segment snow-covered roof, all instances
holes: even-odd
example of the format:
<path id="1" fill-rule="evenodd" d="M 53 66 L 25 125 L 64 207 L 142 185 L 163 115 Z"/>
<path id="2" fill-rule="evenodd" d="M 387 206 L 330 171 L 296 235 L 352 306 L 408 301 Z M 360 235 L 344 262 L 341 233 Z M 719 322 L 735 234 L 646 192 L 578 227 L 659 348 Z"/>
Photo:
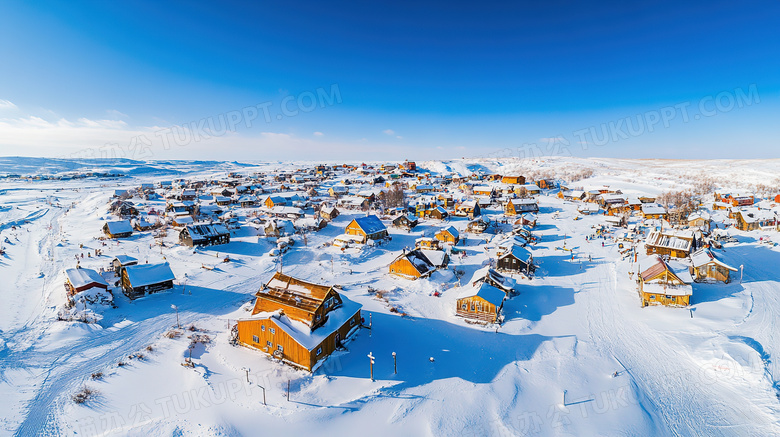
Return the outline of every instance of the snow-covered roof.
<path id="1" fill-rule="evenodd" d="M 72 268 L 65 271 L 68 280 L 73 287 L 77 289 L 84 287 L 90 284 L 97 284 L 103 288 L 107 288 L 108 284 L 100 274 L 94 270 L 82 268 Z"/>
<path id="2" fill-rule="evenodd" d="M 377 216 L 373 215 L 371 215 L 364 217 L 356 218 L 355 221 L 360 228 L 367 234 L 374 234 L 386 230 L 385 226 Z"/>
<path id="3" fill-rule="evenodd" d="M 460 299 L 477 296 L 490 303 L 498 307 L 501 305 L 506 296 L 505 292 L 485 282 L 481 282 L 478 286 L 475 286 L 470 284 L 464 287 L 458 295 L 459 300 Z"/>
<path id="4" fill-rule="evenodd" d="M 193 223 L 195 224 L 185 226 L 193 239 L 216 237 L 229 234 L 228 230 L 222 223 L 215 223 L 211 224 L 207 223 Z"/>
<path id="5" fill-rule="evenodd" d="M 121 221 L 116 221 L 106 222 L 110 234 L 132 233 L 133 229 L 130 220 L 123 220 Z"/>
<path id="6" fill-rule="evenodd" d="M 440 267 L 444 265 L 446 254 L 444 251 L 439 250 L 419 249 L 422 253 L 428 260 L 433 266 Z"/>
<path id="7" fill-rule="evenodd" d="M 662 231 L 651 231 L 648 235 L 645 241 L 646 245 L 669 248 L 671 249 L 689 251 L 694 237 L 693 231 L 681 230 L 673 230 L 667 229 Z"/>
<path id="8" fill-rule="evenodd" d="M 171 270 L 169 265 L 166 261 L 165 263 L 155 264 L 141 264 L 128 266 L 124 269 L 133 288 L 160 283 L 171 280 L 175 280 L 175 276 Z"/>
<path id="9" fill-rule="evenodd" d="M 441 232 L 446 232 L 453 236 L 455 238 L 459 238 L 459 233 L 457 229 L 453 226 L 448 226 L 448 227 L 441 229 L 440 233 Z"/>
<path id="10" fill-rule="evenodd" d="M 652 203 L 646 203 L 641 206 L 642 214 L 659 215 L 666 214 L 666 209 L 658 204 Z"/>
<path id="11" fill-rule="evenodd" d="M 732 271 L 737 271 L 737 269 L 728 265 L 716 257 L 714 253 L 707 248 L 702 248 L 695 252 L 691 255 L 691 259 L 693 267 L 696 268 L 712 263 L 719 265 L 722 267 Z"/>
<path id="12" fill-rule="evenodd" d="M 475 271 L 469 283 L 473 285 L 481 281 L 486 281 L 506 292 L 510 292 L 514 290 L 517 284 L 516 280 L 510 277 L 502 275 L 488 265 Z"/>
<path id="13" fill-rule="evenodd" d="M 139 261 L 135 258 L 127 255 L 117 255 L 114 259 L 124 266 L 130 264 L 136 263 Z"/>

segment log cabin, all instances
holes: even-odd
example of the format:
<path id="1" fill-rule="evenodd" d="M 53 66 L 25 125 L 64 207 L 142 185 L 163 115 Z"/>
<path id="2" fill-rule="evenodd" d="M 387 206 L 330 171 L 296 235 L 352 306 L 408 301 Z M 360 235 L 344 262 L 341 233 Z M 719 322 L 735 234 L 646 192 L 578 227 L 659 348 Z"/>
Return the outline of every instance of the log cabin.
<path id="1" fill-rule="evenodd" d="M 641 205 L 641 210 L 642 216 L 646 219 L 659 219 L 668 220 L 668 214 L 666 208 L 660 205 L 653 203 L 645 203 Z"/>
<path id="2" fill-rule="evenodd" d="M 501 182 L 503 183 L 517 185 L 523 185 L 526 183 L 526 179 L 524 176 L 516 175 L 505 175 L 501 177 Z"/>
<path id="3" fill-rule="evenodd" d="M 533 261 L 533 257 L 527 249 L 518 245 L 514 245 L 497 259 L 497 269 L 500 271 L 525 273 L 527 275 L 532 275 L 534 268 Z"/>
<path id="4" fill-rule="evenodd" d="M 406 230 L 411 230 L 416 227 L 419 221 L 418 218 L 410 214 L 402 214 L 395 218 L 392 222 L 394 227 Z"/>
<path id="5" fill-rule="evenodd" d="M 407 252 L 405 251 L 394 260 L 389 266 L 389 273 L 409 279 L 418 279 L 430 275 L 436 268 L 430 260 L 425 255 L 421 250 L 417 249 Z"/>
<path id="6" fill-rule="evenodd" d="M 453 226 L 449 226 L 438 231 L 433 237 L 444 243 L 449 243 L 456 246 L 459 241 L 459 233 L 457 229 Z"/>
<path id="7" fill-rule="evenodd" d="M 686 306 L 690 304 L 690 298 L 692 294 L 692 278 L 687 267 L 678 262 L 665 262 L 660 256 L 656 256 L 651 259 L 651 266 L 639 274 L 639 291 L 643 307 L 651 305 L 678 306 Z"/>
<path id="8" fill-rule="evenodd" d="M 171 270 L 169 264 L 166 262 L 158 264 L 145 264 L 129 265 L 123 268 L 121 276 L 121 286 L 124 293 L 131 299 L 135 299 L 150 294 L 165 290 L 172 289 L 175 276 Z"/>
<path id="9" fill-rule="evenodd" d="M 650 231 L 645 241 L 645 247 L 648 255 L 667 255 L 674 258 L 687 258 L 694 248 L 695 242 L 693 231 L 683 230 L 664 229 L 659 231 Z"/>
<path id="10" fill-rule="evenodd" d="M 456 206 L 455 215 L 469 217 L 467 218 L 473 219 L 481 215 L 481 208 L 477 200 L 471 199 L 462 202 Z"/>
<path id="11" fill-rule="evenodd" d="M 334 287 L 310 283 L 277 272 L 257 294 L 251 317 L 237 320 L 237 339 L 240 344 L 251 348 L 258 349 L 288 364 L 313 372 L 333 352 L 343 348 L 343 342 L 355 332 L 361 324 L 360 305 L 337 293 Z"/>
<path id="12" fill-rule="evenodd" d="M 184 227 L 179 234 L 179 243 L 189 247 L 202 246 L 208 246 L 226 244 L 230 242 L 230 233 L 226 227 L 220 223 L 208 224 L 210 223 L 196 223 Z"/>
<path id="13" fill-rule="evenodd" d="M 535 213 L 539 211 L 538 205 L 535 199 L 510 199 L 505 205 L 505 214 L 512 216 L 525 213 Z"/>
<path id="14" fill-rule="evenodd" d="M 736 211 L 734 215 L 737 228 L 743 231 L 750 231 L 764 229 L 777 229 L 778 221 L 774 211 L 754 208 L 742 208 Z"/>
<path id="15" fill-rule="evenodd" d="M 480 282 L 476 286 L 471 284 L 463 288 L 456 301 L 456 315 L 475 322 L 488 324 L 491 323 L 500 323 L 502 318 L 501 313 L 506 296 L 505 292 L 493 286 L 486 282 Z"/>
<path id="16" fill-rule="evenodd" d="M 120 221 L 116 221 L 106 222 L 103 227 L 103 232 L 110 238 L 123 238 L 130 237 L 133 232 L 133 228 L 129 220 L 122 220 Z"/>
<path id="17" fill-rule="evenodd" d="M 692 254 L 691 259 L 692 264 L 690 268 L 690 272 L 695 282 L 715 282 L 730 283 L 730 272 L 735 272 L 739 270 L 725 263 L 719 259 L 707 248 L 702 248 Z"/>
<path id="18" fill-rule="evenodd" d="M 102 276 L 97 271 L 83 268 L 77 268 L 73 269 L 65 269 L 66 279 L 65 285 L 67 297 L 71 297 L 80 292 L 94 288 L 98 288 L 104 290 L 108 290 L 108 284 Z"/>
<path id="19" fill-rule="evenodd" d="M 345 234 L 350 235 L 355 235 L 361 237 L 361 243 L 365 243 L 369 240 L 380 240 L 385 238 L 388 236 L 388 232 L 385 226 L 377 216 L 373 215 L 354 219 L 345 227 Z"/>
<path id="20" fill-rule="evenodd" d="M 338 209 L 334 206 L 327 205 L 323 205 L 320 209 L 319 213 L 322 218 L 326 220 L 331 221 L 337 217 L 338 217 L 340 213 Z"/>

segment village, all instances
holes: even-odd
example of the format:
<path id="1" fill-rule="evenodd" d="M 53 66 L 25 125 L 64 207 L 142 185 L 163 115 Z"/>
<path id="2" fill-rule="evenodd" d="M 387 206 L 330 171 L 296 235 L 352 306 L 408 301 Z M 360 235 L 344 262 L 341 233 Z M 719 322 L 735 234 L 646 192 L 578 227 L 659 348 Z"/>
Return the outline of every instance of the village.
<path id="1" fill-rule="evenodd" d="M 92 366 L 82 365 L 84 375 L 70 374 L 73 404 L 63 408 L 88 422 L 90 415 L 73 409 L 90 404 L 91 390 L 127 366 L 155 367 L 147 362 L 163 342 L 182 372 L 200 373 L 207 382 L 215 361 L 236 377 L 263 369 L 289 384 L 273 401 L 277 403 L 292 390 L 299 402 L 324 402 L 312 380 L 347 376 L 361 381 L 359 387 L 392 387 L 397 379 L 429 383 L 443 376 L 488 383 L 508 362 L 529 360 L 547 340 L 567 350 L 572 333 L 544 324 L 552 315 L 568 311 L 583 292 L 649 320 L 695 323 L 697 308 L 724 299 L 749 276 L 768 267 L 752 262 L 743 241 L 774 251 L 780 205 L 780 197 L 725 191 L 713 185 L 661 192 L 637 190 L 635 184 L 593 183 L 586 177 L 570 181 L 550 170 L 542 177 L 525 173 L 457 172 L 408 161 L 377 164 L 296 164 L 281 169 L 204 171 L 194 177 L 152 178 L 134 185 L 119 176 L 113 189 L 102 180 L 87 192 L 70 188 L 49 188 L 43 202 L 61 215 L 45 228 L 48 241 L 39 247 L 48 267 L 40 267 L 39 279 L 57 295 L 49 297 L 48 317 L 65 332 L 91 325 L 120 331 L 145 324 L 143 331 Z M 2 255 L 13 258 L 28 230 L 40 217 L 34 214 L 2 225 Z M 564 317 L 610 337 L 626 326 L 572 312 Z M 616 359 L 604 374 L 616 380 L 630 371 L 630 366 Z M 464 351 L 456 352 L 440 345 L 458 343 L 450 335 L 462 338 Z M 485 356 L 463 356 L 477 344 Z M 30 190 L 46 179 L 24 180 Z"/>

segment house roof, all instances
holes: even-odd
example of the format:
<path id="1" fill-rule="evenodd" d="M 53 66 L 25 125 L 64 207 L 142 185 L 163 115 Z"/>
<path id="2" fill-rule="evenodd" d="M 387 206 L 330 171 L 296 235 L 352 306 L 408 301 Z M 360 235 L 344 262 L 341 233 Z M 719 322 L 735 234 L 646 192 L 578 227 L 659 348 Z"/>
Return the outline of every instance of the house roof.
<path id="1" fill-rule="evenodd" d="M 229 235 L 229 232 L 223 224 L 219 223 L 210 224 L 208 223 L 196 223 L 191 225 L 187 225 L 186 228 L 193 239 L 199 239 L 212 238 L 225 235 Z"/>
<path id="2" fill-rule="evenodd" d="M 111 221 L 106 223 L 107 227 L 108 227 L 109 233 L 114 234 L 128 233 L 132 233 L 133 229 L 130 220 L 123 220 L 121 221 Z"/>
<path id="3" fill-rule="evenodd" d="M 694 236 L 693 231 L 675 230 L 671 230 L 667 229 L 662 231 L 651 231 L 648 235 L 645 241 L 646 245 L 654 246 L 686 251 L 690 250 Z"/>
<path id="4" fill-rule="evenodd" d="M 155 264 L 144 264 L 132 265 L 125 267 L 125 271 L 133 288 L 160 283 L 171 280 L 175 280 L 175 276 L 171 270 L 169 265 L 166 261 L 165 263 Z"/>
<path id="5" fill-rule="evenodd" d="M 475 285 L 479 282 L 487 282 L 496 287 L 501 289 L 505 292 L 510 292 L 514 290 L 517 284 L 517 283 L 513 278 L 502 275 L 488 266 L 485 266 L 474 273 L 469 283 Z"/>
<path id="6" fill-rule="evenodd" d="M 471 284 L 462 288 L 464 289 L 459 293 L 458 298 L 460 299 L 477 296 L 490 303 L 498 307 L 501 305 L 506 296 L 505 292 L 485 282 L 482 282 L 475 286 Z"/>
<path id="7" fill-rule="evenodd" d="M 377 216 L 373 215 L 367 216 L 354 219 L 357 225 L 367 234 L 374 234 L 386 230 L 385 226 Z"/>
<path id="8" fill-rule="evenodd" d="M 457 229 L 453 226 L 448 226 L 448 227 L 441 229 L 440 232 L 446 232 L 453 236 L 455 238 L 459 238 L 459 233 Z"/>
<path id="9" fill-rule="evenodd" d="M 107 288 L 108 284 L 100 274 L 94 270 L 82 268 L 73 268 L 64 270 L 71 285 L 76 289 L 81 288 L 93 283 L 102 286 L 101 288 Z"/>
<path id="10" fill-rule="evenodd" d="M 696 268 L 712 263 L 718 265 L 731 271 L 737 271 L 737 269 L 728 265 L 717 258 L 714 253 L 707 248 L 702 248 L 695 252 L 691 255 L 691 259 L 693 267 Z"/>
<path id="11" fill-rule="evenodd" d="M 133 264 L 137 264 L 138 260 L 135 258 L 130 256 L 124 255 L 117 255 L 114 259 L 114 260 L 119 261 L 120 264 L 124 266 L 124 265 Z"/>

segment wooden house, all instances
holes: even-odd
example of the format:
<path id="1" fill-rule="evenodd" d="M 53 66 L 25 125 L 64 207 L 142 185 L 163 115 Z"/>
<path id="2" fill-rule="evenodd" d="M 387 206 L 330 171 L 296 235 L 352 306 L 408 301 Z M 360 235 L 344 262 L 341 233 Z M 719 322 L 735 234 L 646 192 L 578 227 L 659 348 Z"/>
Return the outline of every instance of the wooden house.
<path id="1" fill-rule="evenodd" d="M 750 231 L 762 229 L 777 229 L 778 221 L 774 212 L 770 210 L 764 210 L 756 208 L 743 208 L 736 211 L 734 215 L 736 222 L 736 227 L 743 231 Z"/>
<path id="2" fill-rule="evenodd" d="M 417 226 L 418 222 L 418 218 L 410 214 L 402 214 L 395 218 L 392 222 L 393 226 L 401 229 L 410 230 Z"/>
<path id="3" fill-rule="evenodd" d="M 482 233 L 486 231 L 490 225 L 490 222 L 487 221 L 480 218 L 469 222 L 466 227 L 466 232 L 478 234 Z"/>
<path id="4" fill-rule="evenodd" d="M 690 214 L 687 219 L 688 225 L 691 228 L 697 228 L 705 232 L 710 232 L 710 225 L 711 221 L 710 216 L 706 211 L 697 211 Z"/>
<path id="5" fill-rule="evenodd" d="M 640 273 L 639 278 L 639 291 L 643 306 L 654 305 L 677 306 L 689 306 L 692 293 L 691 281 L 693 282 L 687 266 L 665 262 L 660 256 L 654 256 L 651 262 L 651 266 Z"/>
<path id="6" fill-rule="evenodd" d="M 410 251 L 405 251 L 394 260 L 389 266 L 389 273 L 410 279 L 416 279 L 430 275 L 436 268 L 430 260 L 425 255 L 421 250 L 417 249 Z"/>
<path id="7" fill-rule="evenodd" d="M 328 193 L 331 197 L 338 198 L 342 197 L 343 196 L 349 195 L 349 187 L 344 185 L 335 185 L 330 188 L 329 187 Z"/>
<path id="8" fill-rule="evenodd" d="M 435 250 L 440 250 L 442 249 L 441 245 L 441 241 L 437 239 L 429 237 L 423 237 L 415 239 L 415 247 L 420 249 Z"/>
<path id="9" fill-rule="evenodd" d="M 524 213 L 513 223 L 516 225 L 520 225 L 524 226 L 535 227 L 538 219 L 536 214 L 530 213 Z"/>
<path id="10" fill-rule="evenodd" d="M 529 250 L 518 245 L 514 245 L 505 253 L 498 258 L 497 263 L 497 269 L 500 271 L 524 273 L 524 274 L 529 275 L 534 272 L 533 257 Z"/>
<path id="11" fill-rule="evenodd" d="M 434 236 L 436 239 L 445 243 L 449 243 L 456 246 L 459 241 L 459 233 L 457 229 L 453 226 L 449 226 L 438 231 Z"/>
<path id="12" fill-rule="evenodd" d="M 501 312 L 506 295 L 505 292 L 486 282 L 482 282 L 475 286 L 470 284 L 461 291 L 456 301 L 456 315 L 475 322 L 484 323 L 501 323 Z"/>
<path id="13" fill-rule="evenodd" d="M 659 231 L 655 230 L 650 232 L 645 240 L 645 246 L 648 255 L 667 255 L 674 258 L 687 258 L 694 248 L 694 232 L 687 230 L 664 229 Z"/>
<path id="14" fill-rule="evenodd" d="M 668 220 L 668 214 L 666 208 L 660 205 L 653 203 L 645 203 L 641 205 L 641 210 L 642 216 L 646 219 L 657 219 Z"/>
<path id="15" fill-rule="evenodd" d="M 725 263 L 719 259 L 707 248 L 702 248 L 692 254 L 691 259 L 692 264 L 690 270 L 695 282 L 719 282 L 726 283 L 730 282 L 730 272 L 735 272 L 739 270 Z"/>
<path id="16" fill-rule="evenodd" d="M 192 216 L 188 215 L 177 215 L 172 218 L 171 224 L 175 227 L 185 227 L 194 223 Z"/>
<path id="17" fill-rule="evenodd" d="M 210 223 L 197 223 L 184 227 L 179 234 L 179 242 L 184 245 L 191 247 L 198 246 L 206 246 L 226 244 L 230 242 L 230 233 L 226 227 L 220 223 L 208 224 Z"/>
<path id="18" fill-rule="evenodd" d="M 388 236 L 388 232 L 385 226 L 377 216 L 373 215 L 354 219 L 345 227 L 345 234 L 350 235 L 360 236 L 363 244 L 370 240 L 380 240 L 385 238 Z"/>
<path id="19" fill-rule="evenodd" d="M 149 294 L 173 288 L 173 283 L 175 277 L 167 262 L 158 264 L 145 264 L 129 265 L 123 268 L 121 278 L 121 286 L 123 291 L 129 298 L 134 299 Z"/>
<path id="20" fill-rule="evenodd" d="M 121 278 L 122 274 L 122 270 L 126 267 L 132 265 L 137 265 L 139 261 L 135 258 L 130 256 L 124 255 L 117 255 L 112 261 L 111 266 L 117 277 Z"/>
<path id="21" fill-rule="evenodd" d="M 518 195 L 524 195 L 535 196 L 541 194 L 541 190 L 536 184 L 530 183 L 531 184 L 520 185 L 514 186 L 514 193 Z"/>
<path id="22" fill-rule="evenodd" d="M 98 288 L 104 290 L 108 290 L 108 284 L 102 276 L 96 270 L 81 268 L 77 268 L 73 269 L 65 269 L 66 279 L 65 285 L 67 296 L 71 297 L 78 293 L 94 288 Z"/>
<path id="23" fill-rule="evenodd" d="M 469 283 L 473 286 L 477 286 L 483 282 L 493 286 L 503 291 L 508 298 L 517 293 L 517 281 L 510 277 L 502 275 L 498 271 L 488 266 L 486 266 L 474 272 Z"/>
<path id="24" fill-rule="evenodd" d="M 535 199 L 510 199 L 505 205 L 505 214 L 511 216 L 526 213 L 535 213 L 539 211 L 538 205 Z"/>
<path id="25" fill-rule="evenodd" d="M 479 196 L 484 196 L 491 197 L 495 195 L 495 190 L 493 187 L 486 185 L 479 185 L 473 187 L 473 194 Z"/>
<path id="26" fill-rule="evenodd" d="M 269 208 L 276 206 L 288 206 L 290 203 L 287 198 L 280 196 L 268 196 L 264 202 L 264 205 Z"/>
<path id="27" fill-rule="evenodd" d="M 481 215 L 481 208 L 478 203 L 476 199 L 472 199 L 461 202 L 457 207 L 456 206 L 455 215 L 469 217 L 467 218 L 473 219 Z"/>
<path id="28" fill-rule="evenodd" d="M 337 217 L 338 217 L 340 213 L 338 209 L 334 206 L 325 205 L 320 208 L 319 213 L 322 218 L 326 220 L 331 221 Z"/>
<path id="29" fill-rule="evenodd" d="M 277 272 L 265 286 L 255 294 L 256 300 L 250 317 L 238 320 L 236 330 L 239 344 L 262 351 L 284 362 L 313 372 L 332 352 L 343 348 L 343 342 L 358 329 L 361 323 L 360 305 L 339 294 L 333 287 L 310 283 Z"/>
<path id="30" fill-rule="evenodd" d="M 540 179 L 536 181 L 536 185 L 541 189 L 550 189 L 555 188 L 555 180 L 553 179 Z"/>
<path id="31" fill-rule="evenodd" d="M 523 185 L 526 183 L 526 179 L 524 176 L 516 175 L 505 175 L 501 177 L 501 182 L 503 183 L 517 185 Z"/>
<path id="32" fill-rule="evenodd" d="M 425 208 L 416 210 L 419 217 L 436 219 L 441 220 L 446 219 L 449 215 L 446 209 L 440 206 L 434 205 L 430 205 L 430 207 Z"/>
<path id="33" fill-rule="evenodd" d="M 123 220 L 117 221 L 106 222 L 103 227 L 103 231 L 108 237 L 113 238 L 123 238 L 130 237 L 133 232 L 133 228 L 129 220 Z"/>

